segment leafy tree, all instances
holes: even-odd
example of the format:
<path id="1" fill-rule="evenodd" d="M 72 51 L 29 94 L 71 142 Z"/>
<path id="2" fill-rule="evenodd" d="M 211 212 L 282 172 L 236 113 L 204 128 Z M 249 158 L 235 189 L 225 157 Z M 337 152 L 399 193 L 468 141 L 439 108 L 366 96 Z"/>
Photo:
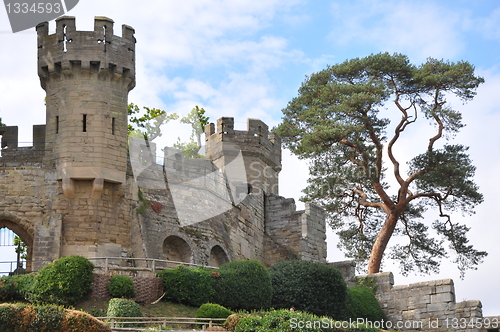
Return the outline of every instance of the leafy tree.
<path id="1" fill-rule="evenodd" d="M 128 128 L 129 136 L 143 137 L 147 140 L 151 141 L 161 136 L 161 131 L 160 127 L 170 121 L 179 119 L 178 114 L 174 113 L 169 114 L 165 111 L 160 109 L 145 107 L 141 107 L 145 112 L 141 117 L 134 116 L 142 111 L 140 107 L 130 102 L 128 106 L 129 123 Z M 205 116 L 205 109 L 195 106 L 188 115 L 180 119 L 180 122 L 184 124 L 191 124 L 192 128 L 191 138 L 189 142 L 181 142 L 179 137 L 179 141 L 172 146 L 182 151 L 185 157 L 192 158 L 205 158 L 198 153 L 201 146 L 201 136 L 204 132 L 205 125 L 208 124 L 209 117 Z"/>
<path id="2" fill-rule="evenodd" d="M 192 133 L 191 137 L 192 141 L 196 136 L 196 142 L 199 149 L 202 146 L 201 141 L 201 136 L 204 132 L 205 125 L 209 124 L 209 117 L 205 116 L 205 109 L 195 106 L 187 116 L 181 118 L 180 122 L 186 124 L 191 124 L 192 128 Z"/>
<path id="3" fill-rule="evenodd" d="M 209 122 L 209 117 L 205 116 L 205 109 L 195 106 L 188 115 L 180 119 L 180 123 L 189 124 L 192 126 L 192 130 L 191 137 L 189 142 L 181 142 L 179 137 L 178 142 L 173 145 L 176 148 L 182 151 L 185 157 L 190 158 L 204 158 L 204 156 L 199 154 L 199 151 L 202 145 L 201 140 L 201 136 L 204 132 L 204 128 Z M 196 141 L 193 139 L 196 138 Z"/>
<path id="4" fill-rule="evenodd" d="M 16 253 L 20 254 L 20 258 L 26 260 L 27 258 L 27 244 L 23 242 L 19 236 L 15 235 L 14 238 L 14 246 L 16 247 L 15 250 Z"/>
<path id="5" fill-rule="evenodd" d="M 430 58 L 421 65 L 413 65 L 405 55 L 383 53 L 349 60 L 327 68 L 308 77 L 300 88 L 298 97 L 294 98 L 283 111 L 283 121 L 277 130 L 288 147 L 301 158 L 310 158 L 310 180 L 303 199 L 320 203 L 329 212 L 329 221 L 340 237 L 340 246 L 348 256 L 368 265 L 368 273 L 378 273 L 389 241 L 393 235 L 407 235 L 407 244 L 397 244 L 390 248 L 389 257 L 398 260 L 403 273 L 415 270 L 423 274 L 439 271 L 440 260 L 448 255 L 443 245 L 446 241 L 455 255 L 454 261 L 463 276 L 466 269 L 476 269 L 488 253 L 475 250 L 469 243 L 466 235 L 469 228 L 451 221 L 450 211 L 460 211 L 471 214 L 474 207 L 484 200 L 473 180 L 475 169 L 467 153 L 468 147 L 447 143 L 463 126 L 461 113 L 452 107 L 448 99 L 458 97 L 463 103 L 473 99 L 477 87 L 484 82 L 483 78 L 475 76 L 473 65 L 465 61 L 453 62 Z M 423 121 L 431 121 L 435 131 L 426 138 L 420 135 L 410 137 L 414 141 L 421 140 L 426 146 L 424 151 L 407 161 L 407 172 L 401 167 L 403 155 L 395 150 L 396 143 L 409 144 L 401 139 L 414 126 Z M 441 219 L 431 224 L 438 236 L 429 236 L 429 226 L 423 223 L 423 212 L 432 207 Z M 391 186 L 384 180 L 391 176 L 396 184 Z"/>
<path id="6" fill-rule="evenodd" d="M 7 126 L 2 122 L 2 118 L 0 118 L 0 126 Z"/>
<path id="7" fill-rule="evenodd" d="M 182 151 L 184 157 L 189 158 L 196 158 L 201 159 L 205 158 L 203 155 L 199 154 L 199 153 L 200 148 L 195 141 L 191 139 L 189 142 L 181 142 L 179 137 L 177 142 L 173 144 L 173 147 Z"/>
<path id="8" fill-rule="evenodd" d="M 175 113 L 169 114 L 165 111 L 160 109 L 146 107 L 142 107 L 145 112 L 141 117 L 134 116 L 142 111 L 140 107 L 132 103 L 128 104 L 128 113 L 129 119 L 128 130 L 129 136 L 143 136 L 146 140 L 151 141 L 162 135 L 160 126 L 169 122 L 169 121 L 178 119 L 178 115 Z"/>

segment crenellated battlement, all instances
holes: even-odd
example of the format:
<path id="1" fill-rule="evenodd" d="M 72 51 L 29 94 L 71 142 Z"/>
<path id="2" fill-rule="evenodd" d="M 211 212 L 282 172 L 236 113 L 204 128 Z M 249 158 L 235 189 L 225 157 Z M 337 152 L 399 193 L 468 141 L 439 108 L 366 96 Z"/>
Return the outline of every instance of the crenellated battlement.
<path id="1" fill-rule="evenodd" d="M 212 122 L 205 127 L 206 145 L 206 156 L 211 159 L 220 167 L 224 165 L 223 158 L 233 158 L 232 154 L 241 151 L 244 158 L 248 182 L 254 188 L 258 188 L 266 192 L 278 194 L 278 174 L 281 169 L 281 138 L 273 132 L 269 132 L 268 126 L 260 120 L 256 119 L 248 119 L 246 131 L 234 130 L 234 118 L 230 117 L 223 117 L 217 120 L 217 132 L 215 126 Z M 223 147 L 223 143 L 230 143 L 237 149 L 228 149 Z"/>
<path id="2" fill-rule="evenodd" d="M 268 161 L 271 166 L 281 168 L 281 138 L 275 132 L 269 132 L 268 126 L 262 121 L 258 119 L 247 119 L 247 131 L 234 130 L 234 117 L 223 117 L 217 120 L 217 131 L 215 131 L 215 126 L 212 122 L 205 127 L 206 142 L 213 144 L 217 142 L 230 142 L 239 146 L 241 150 L 245 154 L 253 153 L 254 154 L 262 154 Z"/>
<path id="3" fill-rule="evenodd" d="M 33 145 L 28 147 L 19 147 L 18 126 L 6 126 L 0 127 L 0 162 L 42 162 L 45 152 L 45 125 L 33 125 Z"/>
<path id="4" fill-rule="evenodd" d="M 37 25 L 38 65 L 38 72 L 42 86 L 45 90 L 48 82 L 81 77 L 93 78 L 120 83 L 128 87 L 129 92 L 135 85 L 135 45 L 136 41 L 134 36 L 135 30 L 127 25 L 122 25 L 122 38 L 113 34 L 114 21 L 106 17 L 95 17 L 94 31 L 76 31 L 75 17 L 67 16 L 56 19 L 56 33 L 48 35 L 49 22 L 44 22 Z"/>

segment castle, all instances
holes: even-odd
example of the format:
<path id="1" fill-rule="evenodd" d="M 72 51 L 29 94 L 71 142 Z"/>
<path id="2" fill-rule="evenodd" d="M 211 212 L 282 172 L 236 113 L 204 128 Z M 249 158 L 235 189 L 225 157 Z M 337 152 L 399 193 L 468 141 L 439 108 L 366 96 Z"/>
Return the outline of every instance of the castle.
<path id="1" fill-rule="evenodd" d="M 179 150 L 164 148 L 160 159 L 155 144 L 141 139 L 129 139 L 127 131 L 128 92 L 135 87 L 135 46 L 134 29 L 126 25 L 122 26 L 122 38 L 113 34 L 113 21 L 104 17 L 95 17 L 94 31 L 77 31 L 74 16 L 56 19 L 56 33 L 48 35 L 48 22 L 37 25 L 38 71 L 42 88 L 46 91 L 46 124 L 33 126 L 33 147 L 18 147 L 18 126 L 0 127 L 1 144 L 0 169 L 0 228 L 7 227 L 17 234 L 28 246 L 27 270 L 35 271 L 62 256 L 80 255 L 91 259 L 99 269 L 110 264 L 117 270 L 144 272 L 142 276 L 150 276 L 156 270 L 146 265 L 157 260 L 214 266 L 236 259 L 256 259 L 268 266 L 281 259 L 299 258 L 326 263 L 325 213 L 321 208 L 307 203 L 304 211 L 296 211 L 294 200 L 278 196 L 278 176 L 281 169 L 281 141 L 261 120 L 249 119 L 246 131 L 234 130 L 234 118 L 223 118 L 205 127 L 206 159 L 186 159 Z M 450 324 L 464 320 L 477 323 L 474 327 L 453 326 L 456 331 L 498 331 L 500 316 L 483 317 L 481 301 L 468 300 L 456 303 L 454 283 L 449 279 L 394 286 L 393 273 L 386 272 L 368 276 L 377 282 L 377 297 L 392 327 L 405 330 L 450 330 Z M 354 277 L 354 264 L 350 262 L 333 263 L 340 268 L 347 282 L 352 284 Z M 492 329 L 477 325 L 484 320 L 494 324 Z M 132 269 L 124 264 L 135 264 Z"/>
<path id="2" fill-rule="evenodd" d="M 37 25 L 38 70 L 41 86 L 46 92 L 46 124 L 33 126 L 33 147 L 18 147 L 17 126 L 0 127 L 1 143 L 0 172 L 0 228 L 6 227 L 17 233 L 28 246 L 28 270 L 37 270 L 62 256 L 79 255 L 93 259 L 101 257 L 146 258 L 215 266 L 237 259 L 257 259 L 269 266 L 277 260 L 295 257 L 322 262 L 326 261 L 325 215 L 322 209 L 311 204 L 306 205 L 305 211 L 296 211 L 294 200 L 278 196 L 278 175 L 281 168 L 281 141 L 261 120 L 249 119 L 247 131 L 234 130 L 234 118 L 222 118 L 206 127 L 206 159 L 187 159 L 174 149 L 165 147 L 163 160 L 158 163 L 155 144 L 139 140 L 128 140 L 127 125 L 128 92 L 135 87 L 135 41 L 133 28 L 123 24 L 121 37 L 113 35 L 113 20 L 105 17 L 95 17 L 94 31 L 77 31 L 74 17 L 65 16 L 56 20 L 56 33 L 49 35 L 47 22 Z M 95 259 L 97 266 L 103 262 Z"/>

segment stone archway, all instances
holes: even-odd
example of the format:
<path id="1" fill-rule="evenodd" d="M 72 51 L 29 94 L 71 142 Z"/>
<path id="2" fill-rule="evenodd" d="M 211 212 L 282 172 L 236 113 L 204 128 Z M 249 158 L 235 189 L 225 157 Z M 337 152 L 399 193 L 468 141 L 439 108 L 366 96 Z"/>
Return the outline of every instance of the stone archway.
<path id="1" fill-rule="evenodd" d="M 229 259 L 226 253 L 222 247 L 218 245 L 216 245 L 211 249 L 210 256 L 210 265 L 214 267 L 218 267 L 224 264 L 225 263 L 229 262 Z"/>
<path id="2" fill-rule="evenodd" d="M 175 261 L 180 262 L 191 263 L 192 252 L 190 247 L 186 241 L 180 237 L 173 235 L 166 237 L 163 243 L 163 255 L 166 260 Z"/>
<path id="3" fill-rule="evenodd" d="M 28 247 L 27 251 L 26 270 L 31 272 L 33 269 L 33 242 L 34 244 L 33 231 L 31 225 L 26 221 L 12 215 L 4 213 L 0 213 L 0 228 L 7 228 L 9 229 L 21 238 L 21 239 Z"/>

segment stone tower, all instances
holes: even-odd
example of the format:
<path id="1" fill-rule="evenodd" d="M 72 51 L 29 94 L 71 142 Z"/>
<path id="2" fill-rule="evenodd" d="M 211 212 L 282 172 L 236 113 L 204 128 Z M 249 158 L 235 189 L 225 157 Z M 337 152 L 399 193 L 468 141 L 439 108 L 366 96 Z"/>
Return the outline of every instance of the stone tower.
<path id="1" fill-rule="evenodd" d="M 135 41 L 133 28 L 123 25 L 121 37 L 113 35 L 113 21 L 105 17 L 95 17 L 94 31 L 76 31 L 75 18 L 66 16 L 56 20 L 56 33 L 48 36 L 48 22 L 37 25 L 38 43 L 38 73 L 42 87 L 46 92 L 46 149 L 47 153 L 45 160 L 47 167 L 55 167 L 57 171 L 57 179 L 62 181 L 63 194 L 67 198 L 75 198 L 75 181 L 84 180 L 92 180 L 92 198 L 100 198 L 105 182 L 114 183 L 124 183 L 126 178 L 127 156 L 127 118 L 128 92 L 135 87 Z"/>
<path id="2" fill-rule="evenodd" d="M 119 256 L 130 250 L 131 218 L 131 189 L 127 182 L 127 117 L 128 93 L 135 85 L 135 41 L 133 28 L 123 25 L 121 38 L 113 34 L 113 21 L 105 17 L 95 17 L 94 31 L 76 31 L 75 18 L 66 16 L 56 20 L 56 33 L 48 35 L 48 22 L 37 25 L 38 45 L 38 73 L 42 87 L 46 92 L 46 123 L 44 164 L 47 205 L 46 220 L 40 224 L 40 229 L 47 228 L 37 237 L 39 243 L 35 240 L 35 256 L 39 254 L 45 259 L 51 258 L 50 251 L 55 256 L 81 255 L 86 257 Z"/>
<path id="3" fill-rule="evenodd" d="M 278 175 L 281 170 L 281 138 L 273 132 L 269 133 L 268 126 L 260 120 L 256 119 L 248 119 L 246 131 L 234 130 L 234 118 L 230 117 L 224 117 L 217 120 L 217 132 L 213 123 L 207 125 L 205 129 L 206 143 L 206 157 L 212 160 L 217 167 L 223 170 L 240 151 L 243 157 L 246 174 L 246 179 L 241 179 L 241 182 L 245 182 L 249 184 L 249 188 L 251 192 L 260 191 L 271 194 L 278 194 Z"/>

